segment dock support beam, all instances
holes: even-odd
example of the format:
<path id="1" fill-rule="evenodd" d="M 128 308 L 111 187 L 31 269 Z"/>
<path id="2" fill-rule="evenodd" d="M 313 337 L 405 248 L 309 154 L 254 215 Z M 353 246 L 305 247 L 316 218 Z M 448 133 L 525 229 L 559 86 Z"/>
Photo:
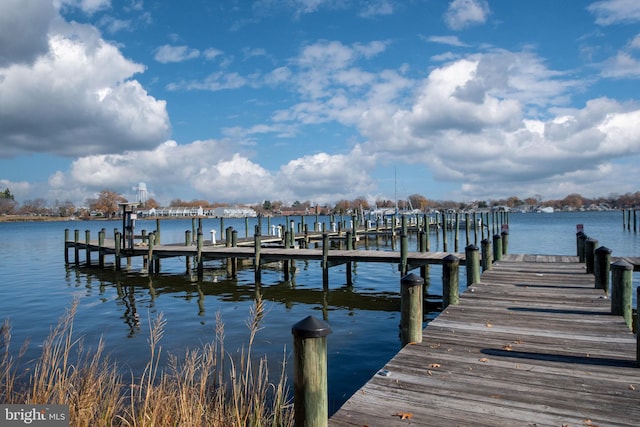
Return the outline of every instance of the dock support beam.
<path id="1" fill-rule="evenodd" d="M 595 250 L 598 244 L 598 240 L 590 238 L 585 241 L 585 252 L 586 274 L 594 274 L 595 270 Z"/>
<path id="2" fill-rule="evenodd" d="M 417 343 L 422 342 L 423 310 L 423 289 L 424 281 L 421 277 L 412 273 L 401 278 L 401 319 L 400 324 L 401 334 L 401 345 L 404 346 L 410 343 Z"/>
<path id="3" fill-rule="evenodd" d="M 294 399 L 295 425 L 301 427 L 326 427 L 328 422 L 327 351 L 327 335 L 332 332 L 328 324 L 321 320 L 309 316 L 292 326 L 292 330 L 294 345 Z"/>
<path id="4" fill-rule="evenodd" d="M 442 276 L 443 274 L 443 309 L 452 304 L 455 305 L 459 303 L 459 259 L 455 256 L 450 254 L 443 259 Z"/>
<path id="5" fill-rule="evenodd" d="M 466 260 L 466 264 L 467 286 L 470 286 L 474 283 L 480 283 L 480 271 L 479 250 L 477 246 L 470 244 L 465 249 Z"/>
<path id="6" fill-rule="evenodd" d="M 609 293 L 610 277 L 610 272 L 611 256 L 612 250 L 606 247 L 602 246 L 595 250 L 594 254 L 595 256 L 594 272 L 595 280 L 595 289 L 603 289 L 607 293 Z"/>
<path id="7" fill-rule="evenodd" d="M 612 281 L 611 288 L 611 313 L 615 315 L 622 315 L 630 329 L 632 325 L 632 280 L 633 266 L 624 260 L 620 260 L 611 265 Z"/>
<path id="8" fill-rule="evenodd" d="M 493 239 L 493 259 L 496 261 L 501 261 L 502 259 L 503 254 L 502 243 L 502 238 L 500 234 L 494 234 Z"/>
<path id="9" fill-rule="evenodd" d="M 485 238 L 481 241 L 482 255 L 482 270 L 484 271 L 492 269 L 492 264 L 493 260 L 492 255 L 492 245 L 490 240 Z"/>

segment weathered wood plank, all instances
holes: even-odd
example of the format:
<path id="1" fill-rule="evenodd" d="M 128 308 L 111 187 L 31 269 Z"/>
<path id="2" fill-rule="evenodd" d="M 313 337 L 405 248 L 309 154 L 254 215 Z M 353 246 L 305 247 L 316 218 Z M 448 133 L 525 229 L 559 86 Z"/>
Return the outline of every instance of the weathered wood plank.
<path id="1" fill-rule="evenodd" d="M 594 289 L 594 280 L 573 257 L 543 256 L 509 257 L 481 275 L 481 284 L 475 284 L 463 294 L 459 305 L 448 307 L 425 328 L 422 343 L 406 346 L 382 368 L 390 372 L 390 376 L 375 375 L 332 416 L 329 424 L 333 426 L 398 426 L 402 425 L 449 426 L 634 426 L 640 423 L 640 369 L 635 367 L 635 337 L 628 329 L 622 317 L 610 315 L 610 303 L 603 291 Z"/>

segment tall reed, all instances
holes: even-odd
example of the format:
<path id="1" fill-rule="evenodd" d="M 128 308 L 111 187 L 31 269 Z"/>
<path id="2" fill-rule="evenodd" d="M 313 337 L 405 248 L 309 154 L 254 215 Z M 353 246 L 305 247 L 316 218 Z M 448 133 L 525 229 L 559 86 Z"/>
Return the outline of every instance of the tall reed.
<path id="1" fill-rule="evenodd" d="M 224 326 L 220 314 L 216 314 L 216 334 L 213 342 L 204 344 L 199 348 L 187 349 L 183 357 L 168 354 L 166 366 L 161 365 L 162 348 L 160 342 L 167 322 L 161 314 L 149 323 L 149 358 L 145 368 L 139 376 L 130 373 L 127 381 L 115 362 L 104 354 L 104 342 L 100 340 L 96 349 L 85 348 L 82 337 L 76 338 L 72 327 L 79 301 L 74 302 L 50 333 L 43 346 L 42 353 L 31 371 L 17 371 L 18 361 L 13 359 L 10 352 L 11 326 L 7 321 L 0 328 L 0 396 L 5 403 L 69 404 L 71 426 L 186 426 L 193 427 L 293 426 L 293 406 L 290 400 L 284 361 L 276 382 L 270 382 L 267 358 L 254 359 L 252 352 L 255 337 L 261 328 L 265 310 L 261 295 L 257 294 L 247 322 L 249 330 L 249 343 L 240 353 L 240 357 L 233 357 L 224 350 Z M 24 353 L 24 348 L 17 354 L 18 360 Z"/>

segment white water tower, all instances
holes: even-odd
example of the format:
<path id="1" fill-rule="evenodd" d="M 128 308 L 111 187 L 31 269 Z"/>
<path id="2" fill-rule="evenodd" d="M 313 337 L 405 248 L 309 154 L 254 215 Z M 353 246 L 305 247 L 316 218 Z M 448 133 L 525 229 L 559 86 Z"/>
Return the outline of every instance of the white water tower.
<path id="1" fill-rule="evenodd" d="M 137 202 L 143 204 L 147 201 L 147 190 L 146 183 L 142 182 L 140 182 L 137 187 L 133 187 L 137 192 Z"/>

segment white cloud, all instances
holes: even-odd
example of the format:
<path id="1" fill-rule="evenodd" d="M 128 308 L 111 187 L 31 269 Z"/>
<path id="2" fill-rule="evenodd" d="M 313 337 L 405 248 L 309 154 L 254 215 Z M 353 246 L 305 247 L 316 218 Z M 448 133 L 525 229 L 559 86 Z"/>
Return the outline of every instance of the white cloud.
<path id="1" fill-rule="evenodd" d="M 592 3 L 586 9 L 596 16 L 596 24 L 604 26 L 622 23 L 632 23 L 640 21 L 640 3 L 635 0 L 603 0 Z"/>
<path id="2" fill-rule="evenodd" d="M 389 15 L 393 14 L 395 10 L 395 3 L 390 0 L 374 0 L 372 1 L 367 1 L 360 12 L 359 11 L 359 16 L 366 18 L 371 18 L 380 16 Z"/>
<path id="3" fill-rule="evenodd" d="M 200 55 L 200 51 L 183 45 L 182 46 L 162 45 L 156 49 L 154 57 L 155 60 L 163 64 L 181 62 L 192 59 L 198 58 Z"/>
<path id="4" fill-rule="evenodd" d="M 490 12 L 488 4 L 485 0 L 452 0 L 444 17 L 448 27 L 455 30 L 460 30 L 470 26 L 484 23 L 486 21 L 487 17 Z"/>
<path id="5" fill-rule="evenodd" d="M 165 102 L 157 100 L 147 94 L 138 81 L 131 79 L 135 74 L 143 71 L 144 67 L 125 58 L 115 46 L 104 41 L 93 27 L 55 20 L 47 36 L 49 49 L 31 64 L 15 62 L 0 69 L 0 122 L 4 123 L 0 130 L 0 144 L 3 156 L 11 156 L 23 152 L 46 152 L 66 156 L 71 156 L 102 152 L 117 152 L 123 149 L 143 149 L 153 146 L 166 137 L 170 128 Z"/>
<path id="6" fill-rule="evenodd" d="M 461 47 L 467 47 L 470 46 L 464 43 L 456 36 L 432 36 L 424 38 L 428 41 L 435 43 L 444 44 L 452 46 Z"/>
<path id="7" fill-rule="evenodd" d="M 59 9 L 62 8 L 77 8 L 88 14 L 92 14 L 99 11 L 111 8 L 111 0 L 53 0 L 54 6 Z"/>
<path id="8" fill-rule="evenodd" d="M 620 51 L 616 56 L 609 59 L 603 63 L 601 76 L 609 78 L 640 78 L 640 61 L 627 52 Z"/>
<path id="9" fill-rule="evenodd" d="M 55 10 L 49 0 L 3 0 L 0 4 L 0 67 L 16 64 L 30 64 L 39 56 L 48 51 L 48 27 L 55 14 Z"/>
<path id="10" fill-rule="evenodd" d="M 49 185 L 55 190 L 63 182 L 70 188 L 83 188 L 84 192 L 97 192 L 105 188 L 109 188 L 133 198 L 131 187 L 138 182 L 145 182 L 158 198 L 166 203 L 178 194 L 182 197 L 205 198 L 212 201 L 248 203 L 259 203 L 265 200 L 306 200 L 310 198 L 319 203 L 329 203 L 335 200 L 336 195 L 353 198 L 361 195 L 374 186 L 373 181 L 366 171 L 373 162 L 357 148 L 347 155 L 331 155 L 323 153 L 291 161 L 272 173 L 237 150 L 237 142 L 208 140 L 179 145 L 174 141 L 167 141 L 153 150 L 128 152 L 122 154 L 86 156 L 76 160 L 67 174 L 56 173 L 50 179 Z M 187 189 L 183 183 L 190 183 Z"/>

